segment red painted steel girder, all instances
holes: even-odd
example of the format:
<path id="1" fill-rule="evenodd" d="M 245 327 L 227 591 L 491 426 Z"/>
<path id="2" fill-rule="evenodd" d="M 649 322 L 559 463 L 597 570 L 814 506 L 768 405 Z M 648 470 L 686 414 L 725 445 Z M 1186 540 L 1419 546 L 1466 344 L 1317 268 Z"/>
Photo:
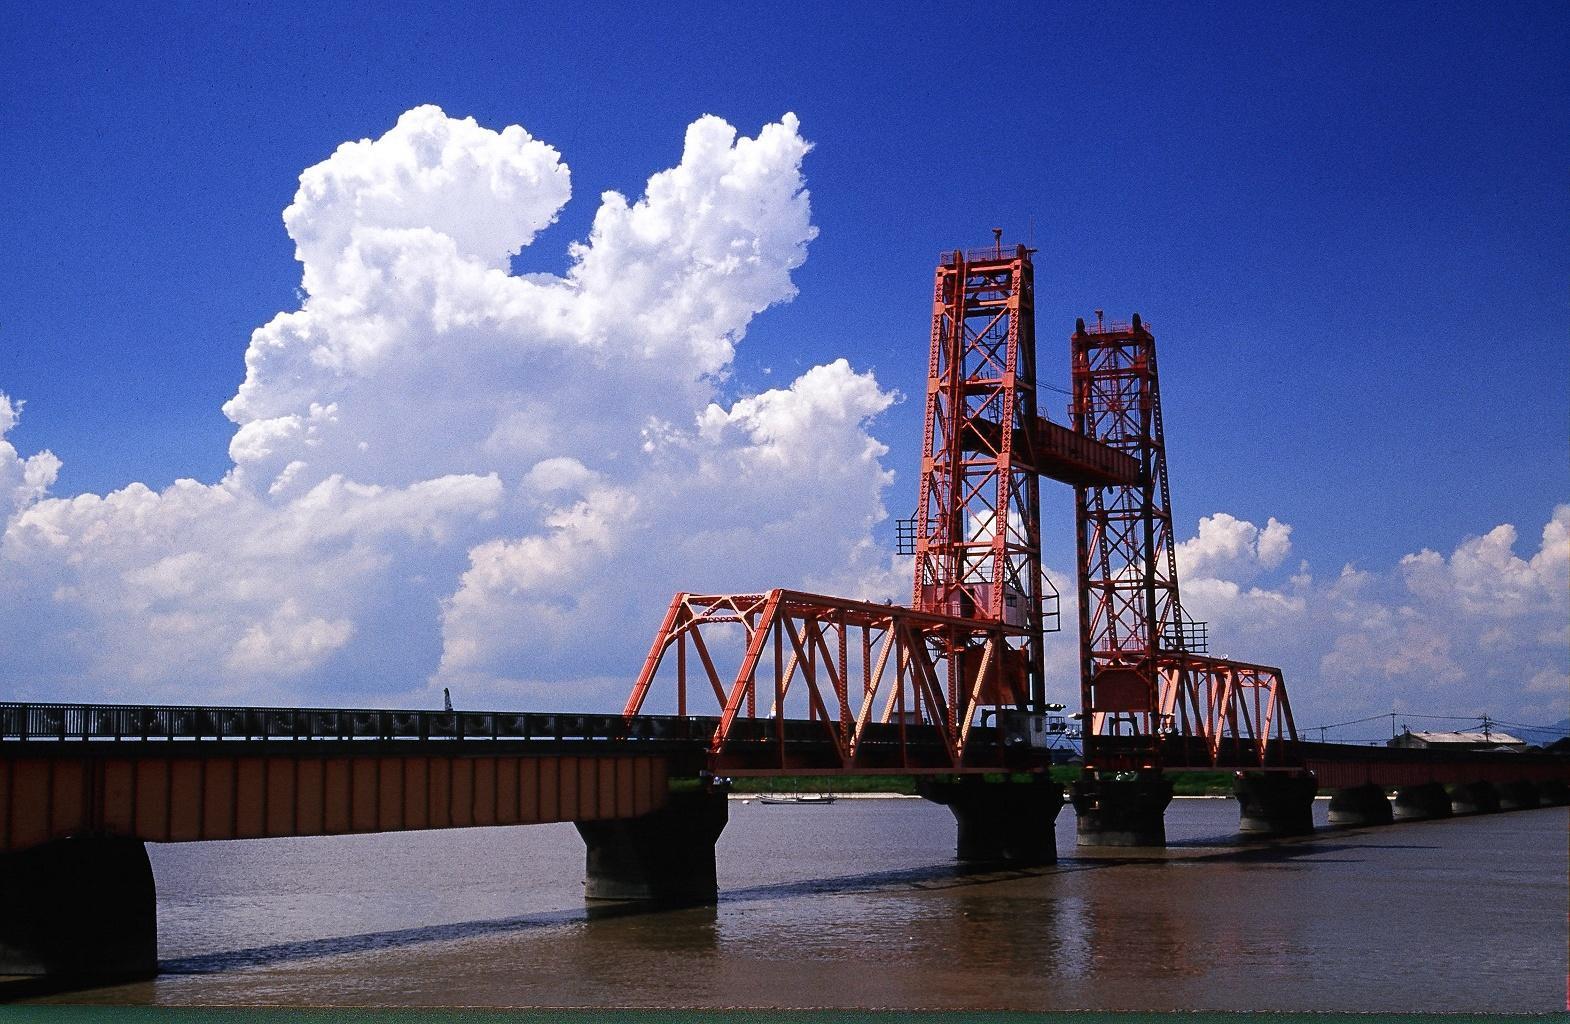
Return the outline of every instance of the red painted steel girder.
<path id="1" fill-rule="evenodd" d="M 1172 533 L 1154 338 L 1137 317 L 1128 325 L 1098 323 L 1090 330 L 1080 320 L 1071 339 L 1073 398 L 1070 412 L 1075 430 L 1129 456 L 1140 464 L 1140 483 L 1107 487 L 1076 486 L 1077 559 L 1079 574 L 1082 706 L 1085 719 L 1084 744 L 1086 768 L 1143 767 L 1158 759 L 1161 696 L 1157 662 L 1163 636 L 1181 617 Z M 1127 754 L 1110 755 L 1114 764 L 1103 764 L 1097 755 L 1097 737 L 1106 733 L 1138 737 L 1146 752 L 1133 758 L 1138 764 L 1123 764 Z"/>
<path id="2" fill-rule="evenodd" d="M 1161 732 L 1202 738 L 1212 766 L 1218 765 L 1222 746 L 1229 738 L 1253 753 L 1261 767 L 1270 761 L 1271 746 L 1298 736 L 1280 669 L 1179 652 L 1163 652 L 1157 659 L 1160 693 L 1158 728 Z"/>
<path id="3" fill-rule="evenodd" d="M 1022 436 L 1028 445 L 1020 455 L 1022 461 L 1040 475 L 1072 485 L 1085 486 L 1137 486 L 1141 480 L 1140 463 L 1127 453 L 1100 443 L 1068 427 L 1037 417 L 1034 432 Z"/>
<path id="4" fill-rule="evenodd" d="M 1394 787 L 1441 783 L 1570 782 L 1570 756 L 1543 753 L 1519 752 L 1430 750 L 1302 741 L 1288 745 L 1291 755 L 1316 775 L 1322 790 L 1371 785 Z"/>
<path id="5" fill-rule="evenodd" d="M 807 739 L 830 740 L 833 761 L 794 766 L 819 771 L 959 770 L 1002 764 L 997 751 L 977 752 L 970 743 L 978 711 L 988 690 L 999 687 L 1026 629 L 1005 624 L 776 588 L 766 593 L 716 595 L 676 594 L 623 711 L 628 720 L 639 714 L 657 687 L 673 691 L 678 715 L 689 715 L 694 699 L 721 713 L 707 747 L 712 769 L 719 773 L 749 774 L 791 770 L 791 751 Z M 790 705 L 805 705 L 805 721 L 789 718 Z M 987 729 L 988 742 L 998 742 L 997 730 Z"/>

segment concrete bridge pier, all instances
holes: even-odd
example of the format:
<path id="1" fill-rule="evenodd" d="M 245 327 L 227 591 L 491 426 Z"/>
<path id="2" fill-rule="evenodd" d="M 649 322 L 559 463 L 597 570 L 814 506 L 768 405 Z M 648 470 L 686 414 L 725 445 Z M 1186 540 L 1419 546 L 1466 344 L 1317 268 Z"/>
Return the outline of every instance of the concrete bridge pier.
<path id="1" fill-rule="evenodd" d="M 1072 784 L 1071 798 L 1077 815 L 1077 846 L 1165 847 L 1164 811 L 1172 799 L 1173 787 L 1171 780 L 1161 775 L 1143 774 L 1127 778 L 1103 777 L 1087 772 Z"/>
<path id="2" fill-rule="evenodd" d="M 1441 782 L 1398 787 L 1393 804 L 1393 818 L 1398 821 L 1451 817 L 1453 812 L 1450 796 Z"/>
<path id="3" fill-rule="evenodd" d="M 573 822 L 586 845 L 586 871 L 585 894 L 588 899 L 647 901 L 673 905 L 710 904 L 717 902 L 715 843 L 728 822 L 728 786 L 714 786 L 671 792 L 668 804 L 658 811 L 632 818 Z"/>
<path id="4" fill-rule="evenodd" d="M 1042 773 L 1024 781 L 989 782 L 973 775 L 954 779 L 920 779 L 917 789 L 925 799 L 947 806 L 957 821 L 957 858 L 962 862 L 1037 865 L 1054 863 L 1057 859 L 1055 819 L 1064 803 L 1064 788 Z"/>
<path id="5" fill-rule="evenodd" d="M 0 856 L 0 975 L 30 975 L 73 984 L 95 984 L 151 977 L 157 969 L 155 881 L 142 840 L 95 836 L 64 838 Z"/>
<path id="6" fill-rule="evenodd" d="M 1558 806 L 1570 804 L 1570 784 L 1558 779 L 1540 781 L 1538 785 L 1539 806 Z"/>
<path id="7" fill-rule="evenodd" d="M 1499 793 L 1491 783 L 1484 781 L 1478 781 L 1469 783 L 1456 784 L 1449 787 L 1452 815 L 1466 815 L 1498 812 L 1500 808 Z"/>
<path id="8" fill-rule="evenodd" d="M 1317 780 L 1311 772 L 1238 772 L 1233 786 L 1240 810 L 1239 832 L 1259 838 L 1310 834 L 1313 830 L 1313 803 L 1318 787 Z"/>
<path id="9" fill-rule="evenodd" d="M 1332 792 L 1328 810 L 1328 819 L 1331 825 L 1353 827 L 1391 824 L 1394 819 L 1391 804 L 1382 787 L 1374 784 L 1338 789 Z"/>
<path id="10" fill-rule="evenodd" d="M 1497 788 L 1499 809 L 1506 811 L 1534 809 L 1543 805 L 1538 786 L 1534 782 L 1522 780 L 1497 784 Z"/>

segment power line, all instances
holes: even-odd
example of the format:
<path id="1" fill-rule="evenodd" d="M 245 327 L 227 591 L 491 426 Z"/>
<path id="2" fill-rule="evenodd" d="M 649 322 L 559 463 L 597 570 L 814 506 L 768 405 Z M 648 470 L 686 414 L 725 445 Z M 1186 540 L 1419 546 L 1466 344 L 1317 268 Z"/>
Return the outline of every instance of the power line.
<path id="1" fill-rule="evenodd" d="M 1563 726 L 1549 726 L 1510 722 L 1496 719 L 1491 720 L 1496 724 L 1523 731 L 1540 732 L 1556 735 L 1564 735 L 1570 731 Z"/>
<path id="2" fill-rule="evenodd" d="M 1332 724 L 1318 725 L 1307 727 L 1307 731 L 1324 730 L 1337 728 L 1390 718 L 1395 713 L 1388 712 L 1354 720 Z"/>
<path id="3" fill-rule="evenodd" d="M 1486 723 L 1492 726 L 1502 726 L 1524 731 L 1529 731 L 1560 735 L 1566 734 L 1567 730 L 1561 726 L 1537 725 L 1501 720 L 1486 714 L 1462 715 L 1444 715 L 1398 712 L 1392 711 L 1338 723 L 1310 726 L 1300 731 L 1306 732 L 1321 731 L 1346 727 L 1386 719 L 1450 721 Z"/>

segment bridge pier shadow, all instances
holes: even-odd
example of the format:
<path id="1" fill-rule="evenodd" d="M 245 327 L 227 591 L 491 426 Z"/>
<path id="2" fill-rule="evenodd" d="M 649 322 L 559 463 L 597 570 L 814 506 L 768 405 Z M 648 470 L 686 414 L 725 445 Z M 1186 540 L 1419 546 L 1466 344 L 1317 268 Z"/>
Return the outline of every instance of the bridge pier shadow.
<path id="1" fill-rule="evenodd" d="M 1528 781 L 1504 782 L 1497 786 L 1499 809 L 1503 811 L 1535 809 L 1543 805 L 1539 788 L 1535 783 Z"/>
<path id="2" fill-rule="evenodd" d="M 102 835 L 57 839 L 20 851 L 0 855 L 0 975 L 32 976 L 68 986 L 84 986 L 150 977 L 157 971 L 156 910 L 154 879 L 143 841 Z"/>

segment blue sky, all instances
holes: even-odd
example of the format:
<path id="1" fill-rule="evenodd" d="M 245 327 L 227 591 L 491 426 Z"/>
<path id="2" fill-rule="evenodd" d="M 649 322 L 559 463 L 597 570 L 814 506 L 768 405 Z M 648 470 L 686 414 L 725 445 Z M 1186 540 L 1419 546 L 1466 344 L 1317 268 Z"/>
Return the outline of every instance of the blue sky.
<path id="1" fill-rule="evenodd" d="M 581 10 L 572 5 L 472 4 L 449 10 L 279 3 L 266 17 L 209 4 L 18 9 L 0 45 L 3 217 L 10 256 L 0 268 L 0 390 L 27 405 L 9 440 L 23 457 L 47 448 L 63 461 L 50 495 L 104 494 L 138 480 L 158 491 L 182 476 L 215 484 L 230 467 L 232 424 L 219 409 L 241 383 L 250 331 L 299 304 L 300 267 L 279 218 L 305 170 L 348 140 L 381 136 L 406 109 L 429 103 L 493 129 L 519 123 L 571 164 L 574 198 L 512 265 L 520 271 L 566 272 L 568 243 L 585 238 L 603 189 L 638 197 L 649 174 L 681 160 L 685 126 L 711 112 L 749 136 L 791 110 L 814 147 L 802 164 L 818 234 L 793 279 L 800 295 L 751 320 L 720 395 L 730 402 L 842 357 L 905 396 L 872 426 L 897 477 L 882 499 L 895 515 L 913 506 L 932 266 L 940 250 L 985 241 L 994 225 L 1037 245 L 1038 331 L 1044 381 L 1065 384 L 1067 336 L 1075 315 L 1143 313 L 1161 344 L 1174 500 L 1180 537 L 1218 511 L 1263 526 L 1270 516 L 1292 525 L 1292 552 L 1277 577 L 1309 558 L 1317 579 L 1350 564 L 1383 571 L 1424 548 L 1443 553 L 1508 522 L 1528 560 L 1556 506 L 1570 499 L 1570 289 L 1570 132 L 1570 13 L 1547 4 L 1335 6 L 1024 5 L 1008 18 L 936 5 L 717 5 Z M 1071 500 L 1066 488 L 1048 490 L 1049 564 L 1071 565 Z"/>

